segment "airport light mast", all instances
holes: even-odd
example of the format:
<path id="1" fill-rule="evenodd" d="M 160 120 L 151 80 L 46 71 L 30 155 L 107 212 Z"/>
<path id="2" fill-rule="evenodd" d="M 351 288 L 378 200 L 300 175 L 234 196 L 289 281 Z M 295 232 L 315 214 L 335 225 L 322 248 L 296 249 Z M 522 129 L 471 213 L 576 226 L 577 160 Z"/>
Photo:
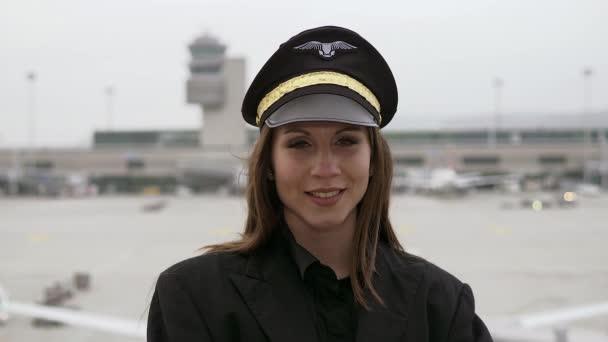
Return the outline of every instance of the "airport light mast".
<path id="1" fill-rule="evenodd" d="M 106 113 L 107 127 L 108 131 L 114 130 L 113 129 L 113 119 L 114 103 L 113 103 L 115 92 L 114 88 L 111 86 L 107 86 L 104 90 L 106 109 Z"/>
<path id="2" fill-rule="evenodd" d="M 588 66 L 582 69 L 583 83 L 583 114 L 586 118 L 591 112 L 592 95 L 591 82 L 593 74 L 593 69 Z M 585 183 L 590 183 L 590 176 L 588 168 L 588 164 L 590 159 L 591 149 L 591 127 L 583 127 L 583 161 L 582 165 L 583 177 Z M 582 122 L 586 122 L 583 119 Z"/>
<path id="3" fill-rule="evenodd" d="M 498 141 L 498 130 L 500 125 L 500 121 L 502 100 L 502 96 L 503 80 L 500 78 L 495 78 L 492 84 L 494 91 L 494 112 L 492 126 L 490 130 L 489 139 L 489 144 L 491 148 L 496 148 Z"/>
<path id="4" fill-rule="evenodd" d="M 32 150 L 34 149 L 36 142 L 36 100 L 35 85 L 37 77 L 36 73 L 31 71 L 26 74 L 26 79 L 28 83 L 29 92 L 28 105 L 28 116 L 29 121 L 28 130 L 28 147 Z"/>

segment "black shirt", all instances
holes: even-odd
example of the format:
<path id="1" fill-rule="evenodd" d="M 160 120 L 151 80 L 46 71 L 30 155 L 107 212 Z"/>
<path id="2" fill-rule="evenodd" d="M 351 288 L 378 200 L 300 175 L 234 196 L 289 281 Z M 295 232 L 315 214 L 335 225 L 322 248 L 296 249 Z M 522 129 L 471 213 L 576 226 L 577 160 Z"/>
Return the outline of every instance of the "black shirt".
<path id="1" fill-rule="evenodd" d="M 356 308 L 349 276 L 338 280 L 334 271 L 329 267 L 323 264 L 315 257 L 297 242 L 288 228 L 284 228 L 284 235 L 287 240 L 292 257 L 306 286 L 313 298 L 315 315 L 314 319 L 318 336 L 321 342 L 330 341 L 344 342 L 355 340 L 356 326 Z"/>

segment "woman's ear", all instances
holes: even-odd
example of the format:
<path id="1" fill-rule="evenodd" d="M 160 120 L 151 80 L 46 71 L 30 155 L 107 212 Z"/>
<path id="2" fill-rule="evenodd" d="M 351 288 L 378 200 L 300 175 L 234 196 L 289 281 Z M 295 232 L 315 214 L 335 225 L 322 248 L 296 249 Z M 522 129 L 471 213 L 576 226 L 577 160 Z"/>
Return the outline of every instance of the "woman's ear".
<path id="1" fill-rule="evenodd" d="M 274 175 L 272 171 L 273 170 L 269 170 L 267 173 L 267 179 L 271 181 L 274 181 Z"/>

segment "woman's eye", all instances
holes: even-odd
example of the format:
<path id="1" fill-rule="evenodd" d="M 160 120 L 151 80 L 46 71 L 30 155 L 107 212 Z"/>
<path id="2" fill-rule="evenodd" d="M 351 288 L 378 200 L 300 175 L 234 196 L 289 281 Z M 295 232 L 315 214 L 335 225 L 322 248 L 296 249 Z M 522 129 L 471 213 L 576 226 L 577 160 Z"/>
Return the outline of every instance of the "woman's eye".
<path id="1" fill-rule="evenodd" d="M 297 140 L 288 143 L 288 148 L 292 148 L 299 149 L 309 146 L 309 144 L 307 141 L 303 140 Z"/>
<path id="2" fill-rule="evenodd" d="M 354 138 L 350 137 L 341 137 L 337 142 L 338 145 L 345 146 L 349 146 L 354 145 L 358 143 L 358 140 Z"/>

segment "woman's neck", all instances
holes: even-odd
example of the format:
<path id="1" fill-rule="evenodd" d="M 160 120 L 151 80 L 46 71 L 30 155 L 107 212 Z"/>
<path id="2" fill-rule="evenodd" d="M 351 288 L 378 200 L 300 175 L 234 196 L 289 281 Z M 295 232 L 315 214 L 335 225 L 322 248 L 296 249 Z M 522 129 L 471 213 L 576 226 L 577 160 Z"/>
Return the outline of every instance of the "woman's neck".
<path id="1" fill-rule="evenodd" d="M 318 259 L 321 263 L 330 267 L 336 274 L 337 278 L 343 278 L 349 275 L 352 256 L 353 244 L 353 239 L 356 223 L 356 211 L 351 212 L 343 223 L 335 226 L 327 227 L 316 227 L 310 225 L 294 213 L 286 209 L 284 213 L 285 220 L 295 239 L 298 243 Z"/>

